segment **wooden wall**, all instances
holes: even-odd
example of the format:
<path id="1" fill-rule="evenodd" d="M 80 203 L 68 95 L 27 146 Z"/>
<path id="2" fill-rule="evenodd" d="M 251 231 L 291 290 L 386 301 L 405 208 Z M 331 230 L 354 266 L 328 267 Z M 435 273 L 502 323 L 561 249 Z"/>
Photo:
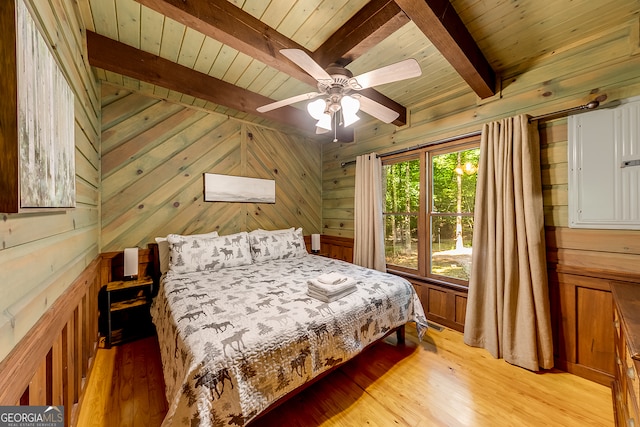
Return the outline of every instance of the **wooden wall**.
<path id="1" fill-rule="evenodd" d="M 540 126 L 542 166 L 547 251 L 554 337 L 554 347 L 556 366 L 562 369 L 607 385 L 611 383 L 614 373 L 615 352 L 613 339 L 612 300 L 609 282 L 613 279 L 640 282 L 640 231 L 624 230 L 568 229 L 568 194 L 567 189 L 568 177 L 567 148 L 568 134 L 566 118 L 546 123 Z"/>
<path id="2" fill-rule="evenodd" d="M 354 160 L 357 155 L 373 152 L 383 153 L 481 129 L 482 123 L 521 113 L 539 115 L 584 104 L 591 100 L 610 101 L 640 95 L 640 60 L 638 18 L 604 31 L 596 37 L 576 43 L 561 51 L 550 52 L 540 61 L 525 68 L 508 70 L 501 75 L 501 91 L 497 96 L 481 101 L 473 95 L 453 93 L 412 106 L 409 125 L 399 129 L 376 121 L 356 130 L 356 144 L 333 143 L 325 145 L 323 153 L 323 234 L 353 238 L 353 206 L 355 165 L 341 167 L 341 163 Z M 612 307 L 608 281 L 612 278 L 640 281 L 640 233 L 627 231 L 579 230 L 568 229 L 567 188 L 567 120 L 541 122 L 542 174 L 550 286 L 553 316 L 556 365 L 565 370 L 608 385 L 613 375 L 613 332 L 611 320 Z M 414 282 L 429 318 L 462 331 L 464 320 L 466 295 L 458 289 L 446 288 L 433 283 Z"/>
<path id="3" fill-rule="evenodd" d="M 15 214 L 0 214 L 0 360 L 4 359 L 11 350 L 27 333 L 56 300 L 99 254 L 99 216 L 98 212 L 99 186 L 100 102 L 99 87 L 86 60 L 84 29 L 76 1 L 70 0 L 58 0 L 47 2 L 36 0 L 27 0 L 26 4 L 72 89 L 75 97 L 75 158 L 77 205 L 75 209 L 45 213 Z"/>
<path id="4" fill-rule="evenodd" d="M 100 277 L 101 257 L 98 256 L 51 306 L 26 335 L 0 363 L 0 405 L 64 406 L 65 426 L 74 425 L 77 418 L 79 405 L 83 397 L 83 392 L 92 367 L 91 361 L 96 351 L 98 332 L 98 293 L 102 284 Z"/>
<path id="5" fill-rule="evenodd" d="M 159 99 L 104 83 L 102 89 L 102 251 L 117 251 L 129 246 L 145 247 L 154 237 L 174 233 L 188 234 L 216 230 L 223 234 L 259 228 L 272 229 L 294 226 L 303 228 L 305 234 L 320 232 L 321 221 L 321 147 L 319 143 L 206 111 Z M 271 179 L 276 180 L 276 204 L 203 202 L 203 172 Z"/>
<path id="6" fill-rule="evenodd" d="M 480 130 L 483 123 L 521 113 L 538 115 L 580 105 L 599 97 L 613 100 L 640 95 L 640 55 L 637 18 L 631 17 L 627 23 L 608 29 L 597 36 L 572 45 L 561 51 L 550 52 L 538 62 L 524 65 L 522 69 L 507 70 L 500 75 L 501 91 L 493 97 L 482 101 L 469 91 L 462 93 L 450 93 L 437 98 L 426 99 L 421 103 L 410 107 L 409 125 L 399 128 L 373 120 L 367 125 L 356 129 L 355 143 L 328 143 L 323 148 L 323 233 L 338 236 L 353 237 L 353 206 L 355 165 L 341 167 L 341 163 L 354 160 L 357 155 L 373 152 L 383 153 L 469 132 Z M 566 173 L 560 170 L 553 172 Z"/>

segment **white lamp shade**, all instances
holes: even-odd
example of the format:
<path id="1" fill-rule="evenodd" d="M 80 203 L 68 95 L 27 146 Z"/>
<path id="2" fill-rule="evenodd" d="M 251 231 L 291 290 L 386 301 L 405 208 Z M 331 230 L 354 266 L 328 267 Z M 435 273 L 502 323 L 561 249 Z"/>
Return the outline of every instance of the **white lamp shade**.
<path id="1" fill-rule="evenodd" d="M 346 111 L 343 115 L 343 122 L 345 127 L 346 127 L 354 123 L 360 119 L 355 113 L 353 114 L 346 114 Z"/>
<path id="2" fill-rule="evenodd" d="M 359 110 L 360 106 L 360 101 L 350 96 L 343 96 L 341 100 L 341 105 L 343 113 L 343 122 L 345 127 L 350 125 L 354 123 L 360 119 L 356 114 Z"/>
<path id="3" fill-rule="evenodd" d="M 124 248 L 124 268 L 123 275 L 126 277 L 132 277 L 138 275 L 138 248 L 137 247 L 133 248 Z"/>
<path id="4" fill-rule="evenodd" d="M 323 129 L 330 130 L 332 129 L 331 124 L 331 116 L 328 114 L 323 114 L 316 124 L 316 126 Z"/>
<path id="5" fill-rule="evenodd" d="M 313 118 L 320 121 L 325 112 L 326 108 L 326 101 L 323 99 L 317 99 L 307 104 L 307 109 L 309 113 Z"/>
<path id="6" fill-rule="evenodd" d="M 320 234 L 312 234 L 311 237 L 311 248 L 313 252 L 321 251 L 320 250 Z"/>
<path id="7" fill-rule="evenodd" d="M 343 96 L 340 102 L 344 114 L 355 115 L 359 111 L 360 105 L 359 100 L 348 95 Z"/>

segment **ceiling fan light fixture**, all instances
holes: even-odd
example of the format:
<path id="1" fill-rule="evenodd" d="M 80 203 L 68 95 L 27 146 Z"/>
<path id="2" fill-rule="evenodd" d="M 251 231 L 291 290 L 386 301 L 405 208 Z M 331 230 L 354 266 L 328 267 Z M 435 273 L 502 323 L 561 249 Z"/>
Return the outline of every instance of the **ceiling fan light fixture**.
<path id="1" fill-rule="evenodd" d="M 386 123 L 391 123 L 399 117 L 400 112 L 390 108 L 362 94 L 347 95 L 353 91 L 357 91 L 375 86 L 394 82 L 420 76 L 422 72 L 418 63 L 415 59 L 411 58 L 358 75 L 354 77 L 351 71 L 338 64 L 332 64 L 324 69 L 302 49 L 283 49 L 279 51 L 317 81 L 317 91 L 294 96 L 262 106 L 256 108 L 258 112 L 263 113 L 303 101 L 319 98 L 307 104 L 307 112 L 317 121 L 316 132 L 330 131 L 341 126 L 348 126 L 359 120 L 357 113 L 360 109 L 370 115 Z M 334 131 L 334 140 L 337 140 L 337 133 Z"/>
<path id="2" fill-rule="evenodd" d="M 329 131 L 332 129 L 331 124 L 331 115 L 325 113 L 321 115 L 321 116 L 318 120 L 316 127 L 318 127 Z"/>
<path id="3" fill-rule="evenodd" d="M 360 119 L 356 114 L 360 108 L 360 104 L 359 100 L 348 95 L 342 97 L 341 101 L 341 105 L 343 114 L 343 121 L 345 127 L 350 125 L 354 123 Z"/>
<path id="4" fill-rule="evenodd" d="M 323 115 L 325 115 L 326 105 L 326 101 L 323 99 L 317 99 L 307 104 L 307 109 L 309 113 L 314 119 L 318 120 L 322 120 Z"/>
<path id="5" fill-rule="evenodd" d="M 354 123 L 361 119 L 355 114 L 343 114 L 343 124 L 345 127 L 349 126 Z"/>

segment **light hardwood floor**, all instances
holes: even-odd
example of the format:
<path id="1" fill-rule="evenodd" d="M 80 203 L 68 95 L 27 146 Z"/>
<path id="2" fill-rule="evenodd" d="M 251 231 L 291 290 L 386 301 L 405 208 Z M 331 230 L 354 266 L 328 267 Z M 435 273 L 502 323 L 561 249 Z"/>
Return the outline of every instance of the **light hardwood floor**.
<path id="1" fill-rule="evenodd" d="M 446 329 L 440 332 L 430 328 L 422 343 L 418 341 L 413 327 L 407 326 L 407 345 L 396 347 L 394 336 L 374 346 L 360 356 L 256 421 L 252 426 L 339 426 L 343 427 L 368 426 L 475 426 L 614 426 L 610 389 L 567 373 L 556 371 L 536 374 L 492 358 L 485 350 L 465 346 L 460 333 Z M 78 426 L 159 426 L 166 410 L 163 393 L 163 383 L 156 338 L 148 338 L 107 350 L 99 349 L 79 417 Z"/>

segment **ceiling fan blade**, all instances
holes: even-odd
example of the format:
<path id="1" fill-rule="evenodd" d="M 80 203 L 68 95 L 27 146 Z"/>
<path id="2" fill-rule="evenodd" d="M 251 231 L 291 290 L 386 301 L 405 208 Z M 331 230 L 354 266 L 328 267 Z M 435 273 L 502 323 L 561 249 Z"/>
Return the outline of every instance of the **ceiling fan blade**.
<path id="1" fill-rule="evenodd" d="M 418 63 L 413 57 L 405 60 L 358 75 L 348 81 L 352 89 L 359 90 L 375 86 L 406 79 L 420 76 L 422 72 Z"/>
<path id="2" fill-rule="evenodd" d="M 386 123 L 390 123 L 394 121 L 400 114 L 396 111 L 392 110 L 385 106 L 379 103 L 359 94 L 353 94 L 352 96 L 360 101 L 360 109 L 366 113 Z"/>
<path id="3" fill-rule="evenodd" d="M 289 59 L 296 64 L 315 79 L 322 82 L 329 83 L 333 81 L 332 77 L 304 51 L 299 49 L 281 49 L 280 52 Z"/>
<path id="4" fill-rule="evenodd" d="M 302 101 L 312 99 L 323 94 L 318 92 L 311 92 L 295 96 L 282 100 L 271 103 L 257 108 L 257 112 L 263 113 L 285 106 L 296 103 Z"/>

